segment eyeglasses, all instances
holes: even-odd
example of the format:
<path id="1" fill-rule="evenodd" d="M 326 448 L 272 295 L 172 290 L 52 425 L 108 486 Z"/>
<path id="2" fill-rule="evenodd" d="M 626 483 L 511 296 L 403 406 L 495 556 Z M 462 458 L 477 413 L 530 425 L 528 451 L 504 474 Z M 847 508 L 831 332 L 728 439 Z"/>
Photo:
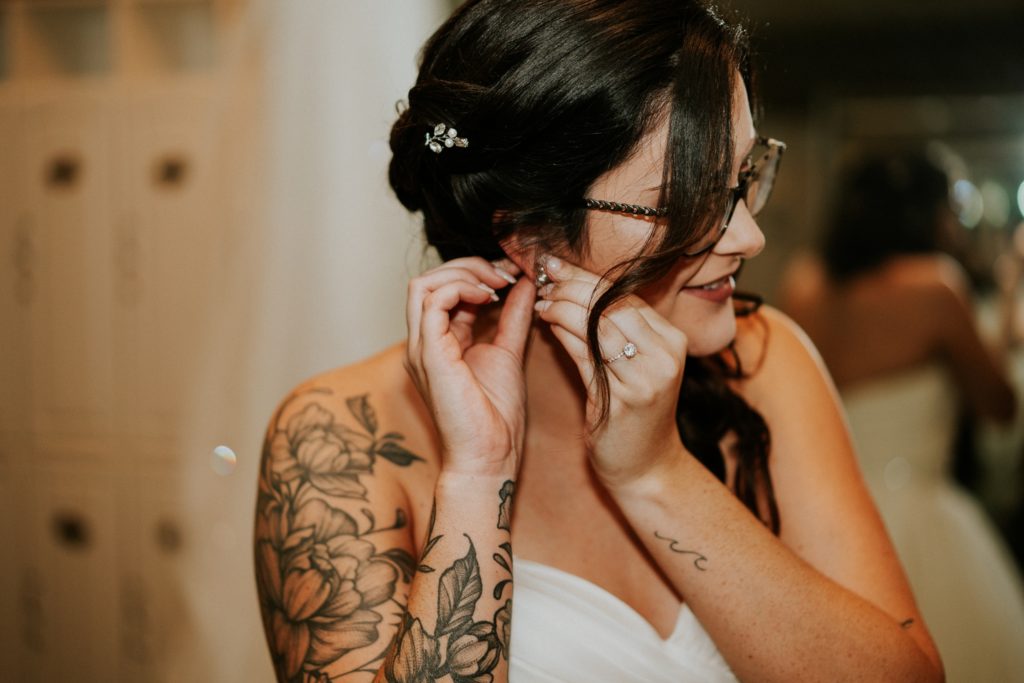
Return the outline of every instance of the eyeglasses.
<path id="1" fill-rule="evenodd" d="M 752 216 L 757 216 L 767 203 L 774 185 L 782 155 L 786 148 L 785 143 L 771 138 L 759 137 L 756 144 L 767 149 L 747 168 L 739 174 L 737 186 L 728 188 L 729 195 L 723 223 L 719 230 L 715 231 L 694 250 L 685 252 L 686 257 L 698 257 L 713 249 L 725 234 L 739 201 L 743 200 Z M 668 207 L 657 208 L 590 198 L 584 198 L 583 202 L 586 209 L 626 214 L 639 217 L 662 218 L 668 216 Z"/>

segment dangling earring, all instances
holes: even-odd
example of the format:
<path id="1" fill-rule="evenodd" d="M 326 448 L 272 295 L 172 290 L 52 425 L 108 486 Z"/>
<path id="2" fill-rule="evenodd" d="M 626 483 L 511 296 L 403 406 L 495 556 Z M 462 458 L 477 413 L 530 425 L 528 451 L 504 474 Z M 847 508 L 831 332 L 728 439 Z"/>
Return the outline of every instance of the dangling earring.
<path id="1" fill-rule="evenodd" d="M 535 263 L 535 271 L 537 274 L 535 280 L 535 285 L 538 289 L 550 283 L 551 281 L 550 277 L 546 271 L 544 258 L 539 258 Z"/>

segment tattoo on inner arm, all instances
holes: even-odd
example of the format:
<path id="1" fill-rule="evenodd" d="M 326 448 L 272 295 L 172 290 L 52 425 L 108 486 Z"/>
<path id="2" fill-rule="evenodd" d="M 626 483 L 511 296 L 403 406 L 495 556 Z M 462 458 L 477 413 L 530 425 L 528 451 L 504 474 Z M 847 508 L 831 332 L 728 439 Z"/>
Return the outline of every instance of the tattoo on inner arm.
<path id="1" fill-rule="evenodd" d="M 437 620 L 433 635 L 426 631 L 421 621 L 406 613 L 384 664 L 384 672 L 386 683 L 424 682 L 450 679 L 455 683 L 483 683 L 492 681 L 492 672 L 502 660 L 508 659 L 512 602 L 509 597 L 489 620 L 474 621 L 477 604 L 484 593 L 475 546 L 471 538 L 465 534 L 469 547 L 466 555 L 455 561 L 442 573 L 438 588 Z M 506 481 L 499 494 L 498 528 L 507 530 L 514 482 Z M 508 556 L 495 552 L 492 559 L 511 575 L 511 545 L 506 541 L 499 546 Z M 433 513 L 427 542 L 419 565 L 424 568 L 423 558 L 442 536 L 433 536 Z M 493 597 L 499 601 L 511 579 L 500 581 L 494 588 Z"/>
<path id="2" fill-rule="evenodd" d="M 679 541 L 666 536 L 660 535 L 658 531 L 654 531 L 654 536 L 660 540 L 669 542 L 668 546 L 671 551 L 678 554 L 688 555 L 692 555 L 696 556 L 693 561 L 694 567 L 700 571 L 706 571 L 706 565 L 708 561 L 707 557 L 697 551 L 684 549 L 678 546 Z"/>

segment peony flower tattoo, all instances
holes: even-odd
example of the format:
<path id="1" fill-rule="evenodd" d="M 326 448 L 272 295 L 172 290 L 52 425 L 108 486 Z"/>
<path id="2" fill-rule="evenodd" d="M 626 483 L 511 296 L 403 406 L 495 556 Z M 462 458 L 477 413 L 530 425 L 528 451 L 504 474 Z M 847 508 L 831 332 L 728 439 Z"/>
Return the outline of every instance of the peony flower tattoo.
<path id="1" fill-rule="evenodd" d="M 255 548 L 256 573 L 267 636 L 279 680 L 300 683 L 330 679 L 323 668 L 352 651 L 368 647 L 379 639 L 378 626 L 383 619 L 377 608 L 392 600 L 398 580 L 410 582 L 415 565 L 412 555 L 398 548 L 380 552 L 370 539 L 374 534 L 406 527 L 405 513 L 397 509 L 393 524 L 380 528 L 370 511 L 364 509 L 359 519 L 325 501 L 321 494 L 336 498 L 365 500 L 366 490 L 360 478 L 371 475 L 379 457 L 403 468 L 423 459 L 401 447 L 402 435 L 393 432 L 377 437 L 378 421 L 365 395 L 348 399 L 347 406 L 360 430 L 345 425 L 314 401 L 269 435 L 264 446 L 263 469 L 258 497 Z"/>

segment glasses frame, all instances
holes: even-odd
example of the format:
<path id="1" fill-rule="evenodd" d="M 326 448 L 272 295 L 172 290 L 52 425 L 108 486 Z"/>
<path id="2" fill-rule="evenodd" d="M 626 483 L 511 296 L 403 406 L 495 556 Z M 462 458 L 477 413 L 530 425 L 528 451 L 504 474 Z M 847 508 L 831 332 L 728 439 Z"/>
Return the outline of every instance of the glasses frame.
<path id="1" fill-rule="evenodd" d="M 785 143 L 773 138 L 759 136 L 756 140 L 757 144 L 768 148 L 766 152 L 746 170 L 739 174 L 737 185 L 729 188 L 729 198 L 724 222 L 712 241 L 696 251 L 684 253 L 688 257 L 698 257 L 714 248 L 724 235 L 729 226 L 737 206 L 742 199 L 747 204 L 747 195 L 753 182 L 758 180 L 765 165 L 771 162 L 768 167 L 773 169 L 771 177 L 772 182 L 759 206 L 748 206 L 752 216 L 757 216 L 770 197 L 783 154 L 787 147 Z M 585 197 L 583 203 L 586 209 L 618 213 L 641 218 L 662 218 L 668 215 L 668 207 L 653 207 Z"/>

